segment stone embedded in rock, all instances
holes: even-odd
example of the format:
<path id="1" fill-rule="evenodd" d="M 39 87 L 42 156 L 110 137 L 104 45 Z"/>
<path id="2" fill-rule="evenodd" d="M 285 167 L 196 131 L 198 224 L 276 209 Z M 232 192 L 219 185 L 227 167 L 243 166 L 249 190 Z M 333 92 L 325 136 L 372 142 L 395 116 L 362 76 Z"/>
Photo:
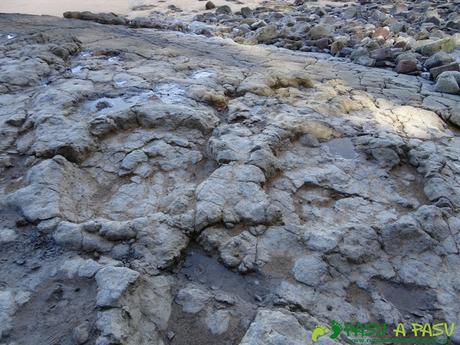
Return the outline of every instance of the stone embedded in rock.
<path id="1" fill-rule="evenodd" d="M 89 339 L 90 331 L 90 326 L 89 322 L 86 321 L 75 327 L 72 333 L 72 337 L 75 343 L 78 345 L 84 344 Z"/>
<path id="2" fill-rule="evenodd" d="M 101 307 L 112 307 L 117 306 L 119 300 L 130 284 L 134 283 L 139 278 L 140 274 L 137 272 L 125 267 L 104 267 L 98 271 L 95 277 L 97 282 L 98 290 L 96 300 L 97 305 Z"/>
<path id="3" fill-rule="evenodd" d="M 297 259 L 292 270 L 296 280 L 309 286 L 317 287 L 317 286 L 321 285 L 324 279 L 327 274 L 327 267 L 326 263 L 322 260 L 320 256 L 316 255 L 309 255 Z"/>
<path id="4" fill-rule="evenodd" d="M 305 330 L 293 314 L 279 310 L 260 309 L 257 314 L 255 319 L 250 326 L 240 343 L 240 345 L 295 345 L 305 345 L 309 344 L 310 340 Z"/>
<path id="5" fill-rule="evenodd" d="M 200 312 L 211 298 L 211 295 L 207 292 L 199 288 L 192 285 L 190 285 L 185 288 L 180 290 L 177 295 L 175 300 L 178 304 L 182 306 L 184 312 L 194 314 Z"/>
<path id="6" fill-rule="evenodd" d="M 58 226 L 53 236 L 53 237 L 57 244 L 70 249 L 80 249 L 82 246 L 83 237 L 80 225 L 68 222 L 61 222 Z"/>
<path id="7" fill-rule="evenodd" d="M 196 226 L 199 229 L 220 222 L 235 224 L 241 222 L 245 222 L 251 224 L 262 224 L 269 223 L 274 220 L 273 215 L 269 213 L 270 208 L 267 196 L 260 187 L 260 183 L 265 182 L 265 177 L 262 171 L 257 167 L 253 165 L 238 165 L 236 164 L 223 166 L 214 171 L 209 178 L 199 185 L 196 190 L 197 201 L 195 218 Z"/>
<path id="8" fill-rule="evenodd" d="M 229 311 L 222 310 L 218 310 L 216 311 L 208 314 L 206 318 L 206 324 L 211 334 L 215 335 L 219 335 L 223 334 L 228 330 L 230 321 L 230 315 Z"/>
<path id="9" fill-rule="evenodd" d="M 18 237 L 18 235 L 14 229 L 5 228 L 1 228 L 0 231 L 0 243 L 7 243 L 16 241 Z"/>
<path id="10" fill-rule="evenodd" d="M 142 151 L 140 150 L 136 150 L 131 152 L 127 155 L 126 156 L 121 163 L 121 168 L 127 173 L 128 173 L 135 169 L 140 163 L 145 162 L 149 159 L 148 158 L 147 155 Z"/>

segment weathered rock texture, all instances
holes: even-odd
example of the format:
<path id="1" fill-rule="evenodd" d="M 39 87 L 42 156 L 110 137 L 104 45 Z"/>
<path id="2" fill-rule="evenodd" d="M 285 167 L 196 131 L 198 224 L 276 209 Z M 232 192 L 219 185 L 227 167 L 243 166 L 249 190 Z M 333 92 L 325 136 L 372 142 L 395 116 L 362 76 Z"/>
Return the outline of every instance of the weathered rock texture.
<path id="1" fill-rule="evenodd" d="M 434 86 L 426 80 L 381 69 L 371 69 L 325 55 L 290 51 L 268 46 L 245 46 L 223 39 L 146 29 L 137 30 L 70 19 L 9 15 L 0 15 L 0 198 L 1 283 L 0 288 L 0 337 L 2 344 L 203 344 L 309 344 L 312 327 L 334 320 L 402 322 L 444 320 L 458 323 L 460 284 L 460 135 L 448 122 L 459 125 L 460 96 L 435 93 Z M 452 340 L 460 344 L 460 334 L 457 329 Z"/>

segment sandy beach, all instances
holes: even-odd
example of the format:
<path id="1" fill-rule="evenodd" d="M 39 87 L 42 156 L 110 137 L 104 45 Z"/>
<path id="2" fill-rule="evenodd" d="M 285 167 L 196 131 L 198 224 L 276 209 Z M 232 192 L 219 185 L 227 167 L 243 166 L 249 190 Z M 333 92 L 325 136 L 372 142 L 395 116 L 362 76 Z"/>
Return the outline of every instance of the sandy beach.
<path id="1" fill-rule="evenodd" d="M 0 13 L 16 13 L 61 16 L 64 11 L 70 11 L 112 12 L 124 15 L 136 16 L 140 11 L 134 11 L 131 9 L 141 6 L 147 6 L 152 10 L 165 10 L 169 5 L 174 5 L 182 9 L 186 12 L 190 12 L 199 10 L 203 10 L 206 2 L 195 0 L 170 0 L 161 2 L 148 0 L 113 0 L 109 1 L 95 0 L 83 0 L 79 1 L 67 0 L 63 0 L 58 2 L 51 0 L 2 0 L 0 3 Z M 243 6 L 256 6 L 264 1 L 255 0 L 247 1 L 243 5 L 223 0 L 215 0 L 213 1 L 217 6 L 226 4 L 234 9 L 238 9 Z"/>

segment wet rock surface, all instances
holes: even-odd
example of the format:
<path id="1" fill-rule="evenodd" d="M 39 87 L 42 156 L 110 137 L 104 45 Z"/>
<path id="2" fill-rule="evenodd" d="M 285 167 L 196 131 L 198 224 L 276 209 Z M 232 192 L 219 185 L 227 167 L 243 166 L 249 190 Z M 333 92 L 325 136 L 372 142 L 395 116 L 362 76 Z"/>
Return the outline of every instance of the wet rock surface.
<path id="1" fill-rule="evenodd" d="M 459 95 L 436 92 L 459 82 L 455 71 L 443 71 L 436 84 L 419 76 L 401 74 L 390 69 L 369 67 L 326 54 L 278 48 L 272 25 L 284 19 L 287 27 L 296 27 L 300 20 L 256 9 L 244 9 L 240 17 L 255 19 L 246 23 L 264 45 L 238 44 L 231 40 L 136 25 L 103 25 L 76 14 L 65 15 L 71 19 L 0 14 L 1 65 L 0 82 L 0 256 L 2 271 L 0 287 L 0 342 L 6 344 L 190 344 L 310 344 L 311 329 L 330 320 L 400 322 L 459 321 L 460 172 Z M 362 61 L 387 61 L 389 56 L 399 57 L 397 66 L 405 71 L 425 65 L 433 69 L 453 62 L 448 52 L 455 29 L 455 3 L 437 4 L 439 17 L 432 13 L 414 26 L 436 34 L 435 25 L 442 27 L 441 42 L 394 55 L 391 49 L 362 54 Z M 304 31 L 315 44 L 326 47 L 337 41 L 336 28 L 327 25 L 332 8 L 315 9 L 315 25 Z M 383 25 L 391 13 L 412 13 L 401 4 L 378 10 L 370 6 L 340 8 L 340 15 L 358 20 L 365 12 Z M 375 35 L 388 39 L 392 31 L 374 28 Z M 224 7 L 218 16 L 240 16 Z M 345 337 L 329 343 L 346 344 Z M 336 43 L 339 52 L 349 45 Z M 109 15 L 106 23 L 119 24 Z M 458 329 L 453 343 L 460 343 Z"/>

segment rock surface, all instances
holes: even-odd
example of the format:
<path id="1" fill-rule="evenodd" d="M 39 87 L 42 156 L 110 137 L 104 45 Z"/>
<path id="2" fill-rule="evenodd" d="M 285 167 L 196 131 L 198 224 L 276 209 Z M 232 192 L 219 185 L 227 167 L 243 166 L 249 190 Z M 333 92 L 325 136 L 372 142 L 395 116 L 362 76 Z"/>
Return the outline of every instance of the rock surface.
<path id="1" fill-rule="evenodd" d="M 322 47 L 336 42 L 337 55 L 349 45 L 329 16 L 340 13 L 336 7 L 313 9 L 298 1 L 285 7 L 314 12 L 312 19 L 299 20 L 299 15 L 260 9 L 244 9 L 244 15 L 224 8 L 209 11 L 194 28 L 203 34 L 190 34 L 166 21 L 154 26 L 148 17 L 126 22 L 123 17 L 67 14 L 68 19 L 0 14 L 0 257 L 2 262 L 0 292 L 0 344 L 199 345 L 310 344 L 313 327 L 335 320 L 369 322 L 458 322 L 460 279 L 460 131 L 460 102 L 457 71 L 444 71 L 434 84 L 416 73 L 450 64 L 453 32 L 455 17 L 439 33 L 434 14 L 412 20 L 403 4 L 378 9 L 370 4 L 339 9 L 351 22 L 365 16 L 374 25 L 361 39 L 354 61 L 307 49 L 294 49 L 297 40 L 282 28 L 294 28 L 308 36 L 308 47 Z M 406 50 L 382 43 L 393 38 L 402 18 L 438 38 Z M 236 23 L 252 43 L 213 37 L 212 16 L 227 20 L 239 15 L 246 23 Z M 450 1 L 438 8 L 442 16 L 453 12 L 459 5 Z M 323 337 L 317 344 L 345 344 L 347 339 Z M 280 49 L 279 39 L 290 40 L 291 49 Z M 452 339 L 459 345 L 460 334 L 457 329 Z M 412 75 L 394 72 L 395 67 Z M 414 2 L 414 12 L 422 9 Z"/>

